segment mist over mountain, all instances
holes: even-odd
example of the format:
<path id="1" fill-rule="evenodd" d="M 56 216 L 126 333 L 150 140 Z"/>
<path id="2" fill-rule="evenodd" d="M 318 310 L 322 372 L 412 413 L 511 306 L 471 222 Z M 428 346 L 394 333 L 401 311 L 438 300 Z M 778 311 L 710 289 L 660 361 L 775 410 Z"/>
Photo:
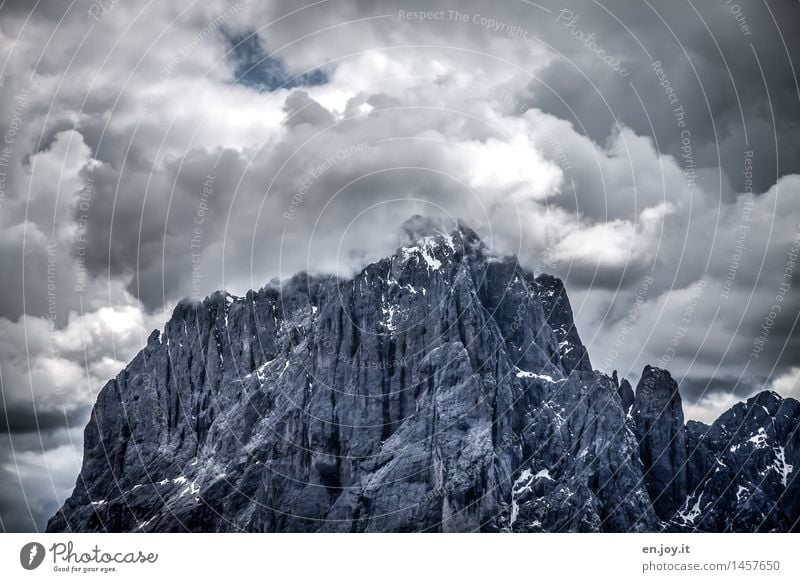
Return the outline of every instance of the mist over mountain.
<path id="1" fill-rule="evenodd" d="M 730 409 L 711 425 L 685 420 L 678 385 L 667 370 L 646 366 L 634 391 L 629 381 L 595 371 L 575 325 L 567 292 L 559 278 L 527 272 L 514 257 L 495 256 L 470 228 L 415 216 L 404 225 L 408 243 L 349 279 L 301 273 L 238 297 L 219 291 L 201 302 L 181 301 L 163 330 L 151 333 L 146 347 L 100 393 L 85 431 L 83 464 L 73 493 L 48 524 L 48 531 L 472 532 L 650 531 L 796 531 L 799 522 L 800 402 L 765 391 Z"/>

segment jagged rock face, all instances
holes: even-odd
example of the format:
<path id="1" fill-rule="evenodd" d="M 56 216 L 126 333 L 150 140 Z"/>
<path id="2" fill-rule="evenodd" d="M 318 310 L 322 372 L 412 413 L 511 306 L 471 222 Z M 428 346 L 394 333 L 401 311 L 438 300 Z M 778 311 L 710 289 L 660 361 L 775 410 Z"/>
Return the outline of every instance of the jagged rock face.
<path id="1" fill-rule="evenodd" d="M 765 391 L 733 407 L 710 426 L 691 420 L 687 425 L 688 475 L 689 493 L 683 505 L 671 522 L 671 528 L 680 531 L 729 531 L 744 532 L 767 531 L 798 531 L 800 516 L 800 481 L 797 477 L 800 464 L 800 403 L 792 399 L 782 399 L 773 392 Z"/>
<path id="2" fill-rule="evenodd" d="M 633 419 L 648 491 L 657 515 L 663 520 L 669 520 L 685 500 L 687 489 L 686 463 L 687 459 L 686 436 L 682 403 L 677 384 L 666 370 L 646 366 L 637 386 L 631 414 Z"/>
<path id="3" fill-rule="evenodd" d="M 611 378 L 621 400 L 623 411 L 628 413 L 632 407 L 635 399 L 635 396 L 631 385 L 628 380 L 623 378 L 620 383 L 616 370 L 614 370 Z"/>
<path id="4" fill-rule="evenodd" d="M 549 326 L 553 329 L 558 341 L 560 358 L 564 369 L 568 371 L 576 370 L 587 371 L 592 371 L 588 351 L 581 340 L 574 322 L 572 308 L 562 281 L 548 274 L 540 274 L 535 280 Z"/>
<path id="5" fill-rule="evenodd" d="M 237 298 L 220 292 L 199 303 L 179 303 L 162 333 L 153 331 L 145 348 L 100 393 L 85 431 L 83 464 L 73 494 L 48 524 L 48 531 L 630 531 L 747 529 L 768 506 L 776 506 L 760 529 L 787 530 L 800 513 L 796 483 L 798 402 L 778 400 L 736 407 L 710 427 L 691 422 L 685 429 L 677 387 L 667 372 L 646 367 L 634 398 L 628 383 L 592 370 L 574 325 L 570 306 L 560 280 L 523 271 L 515 259 L 493 257 L 474 233 L 462 225 L 448 234 L 433 222 L 417 218 L 405 226 L 411 240 L 393 256 L 370 265 L 351 280 L 301 275 Z M 732 505 L 729 484 L 741 481 L 750 495 Z M 752 413 L 754 419 L 742 430 L 740 420 Z M 741 451 L 754 439 L 754 456 Z M 717 459 L 728 464 L 725 472 L 716 468 Z"/>
<path id="6" fill-rule="evenodd" d="M 420 233 L 418 223 L 413 230 L 414 242 L 348 280 L 302 275 L 239 298 L 219 293 L 200 303 L 180 303 L 162 334 L 154 333 L 141 353 L 101 391 L 85 434 L 85 457 L 75 491 L 48 526 L 50 531 L 557 531 L 652 530 L 658 525 L 643 486 L 636 443 L 609 378 L 588 369 L 588 360 L 563 351 L 564 341 L 584 355 L 562 287 L 550 279 L 545 287 L 511 259 L 491 257 L 477 236 L 462 225 L 452 233 Z"/>

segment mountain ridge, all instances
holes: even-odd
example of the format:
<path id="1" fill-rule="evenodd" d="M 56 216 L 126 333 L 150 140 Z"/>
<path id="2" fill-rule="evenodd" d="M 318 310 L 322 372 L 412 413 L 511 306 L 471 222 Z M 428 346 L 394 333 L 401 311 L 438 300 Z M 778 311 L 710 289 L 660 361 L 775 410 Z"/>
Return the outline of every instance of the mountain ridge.
<path id="1" fill-rule="evenodd" d="M 526 272 L 514 257 L 494 257 L 476 234 L 460 221 L 451 231 L 438 222 L 416 216 L 404 225 L 410 243 L 347 279 L 302 273 L 239 297 L 217 291 L 201 302 L 179 301 L 163 331 L 153 331 L 144 349 L 100 393 L 85 431 L 84 459 L 74 492 L 47 525 L 53 531 L 794 531 L 800 512 L 797 475 L 800 403 L 760 394 L 728 411 L 710 426 L 684 421 L 680 392 L 668 372 L 646 366 L 634 393 L 628 381 L 592 370 L 588 351 L 579 338 L 564 284 L 555 277 Z M 715 470 L 722 457 L 728 469 Z"/>

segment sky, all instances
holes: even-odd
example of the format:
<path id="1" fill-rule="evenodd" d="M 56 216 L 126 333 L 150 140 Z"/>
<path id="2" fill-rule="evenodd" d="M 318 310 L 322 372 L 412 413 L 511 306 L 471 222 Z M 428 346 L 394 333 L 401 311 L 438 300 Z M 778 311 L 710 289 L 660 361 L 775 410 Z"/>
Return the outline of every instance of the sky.
<path id="1" fill-rule="evenodd" d="M 732 404 L 766 388 L 794 398 L 800 395 L 797 264 L 800 241 L 800 84 L 800 7 L 793 1 L 614 0 L 461 2 L 326 0 L 308 2 L 87 0 L 57 1 L 0 0 L 0 367 L 0 531 L 39 531 L 73 488 L 82 455 L 82 435 L 95 395 L 144 345 L 151 330 L 163 327 L 177 301 L 225 289 L 237 295 L 302 270 L 348 276 L 397 247 L 403 221 L 416 213 L 463 219 L 499 254 L 516 254 L 524 267 L 562 276 L 594 367 L 636 381 L 646 363 L 668 369 L 679 382 L 687 417 L 710 422 Z"/>

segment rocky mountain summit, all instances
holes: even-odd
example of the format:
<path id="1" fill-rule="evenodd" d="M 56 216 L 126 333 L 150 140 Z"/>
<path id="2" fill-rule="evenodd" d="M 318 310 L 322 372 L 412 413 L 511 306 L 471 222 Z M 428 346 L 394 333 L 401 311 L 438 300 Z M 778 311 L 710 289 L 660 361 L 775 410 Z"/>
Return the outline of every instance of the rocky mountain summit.
<path id="1" fill-rule="evenodd" d="M 48 524 L 48 531 L 289 531 L 293 532 L 474 531 L 790 531 L 798 528 L 800 500 L 796 467 L 800 466 L 800 403 L 766 391 L 734 407 L 710 426 L 684 419 L 678 386 L 667 371 L 646 366 L 634 392 L 627 381 L 595 371 L 574 324 L 569 299 L 560 280 L 548 275 L 534 277 L 511 258 L 493 256 L 475 233 L 462 224 L 450 230 L 417 217 L 407 224 L 408 244 L 349 279 L 301 274 L 239 297 L 219 292 L 200 302 L 180 302 L 163 331 L 153 331 L 144 349 L 100 393 L 85 431 L 83 465 L 73 493 Z"/>

